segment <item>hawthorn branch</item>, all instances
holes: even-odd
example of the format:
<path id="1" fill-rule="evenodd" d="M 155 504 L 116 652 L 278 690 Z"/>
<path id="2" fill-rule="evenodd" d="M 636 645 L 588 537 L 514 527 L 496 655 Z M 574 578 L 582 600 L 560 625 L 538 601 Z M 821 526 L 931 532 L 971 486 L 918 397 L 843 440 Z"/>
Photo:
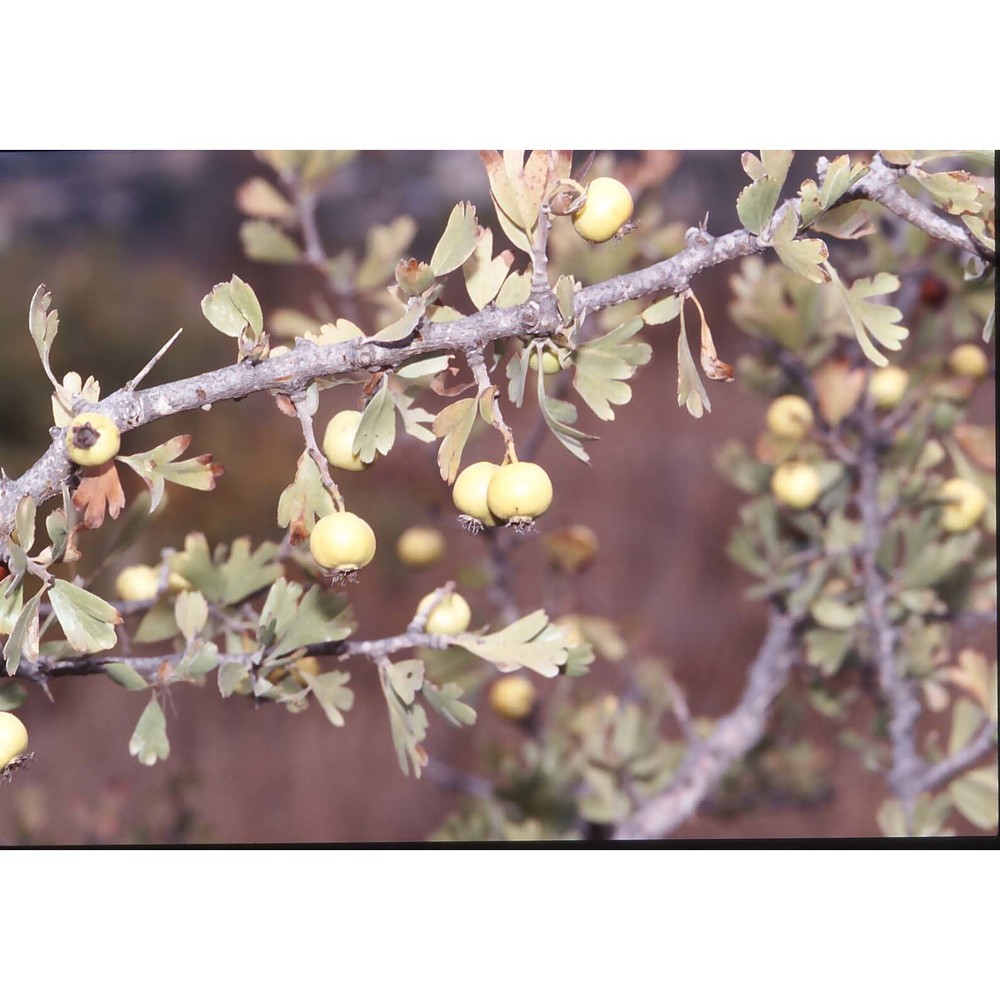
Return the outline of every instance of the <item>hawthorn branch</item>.
<path id="1" fill-rule="evenodd" d="M 870 410 L 863 411 L 863 430 L 865 434 L 859 457 L 860 479 L 857 498 L 862 520 L 861 573 L 867 621 L 872 637 L 877 678 L 889 710 L 889 732 L 891 759 L 887 780 L 890 790 L 902 804 L 908 833 L 912 833 L 913 812 L 916 800 L 921 791 L 920 782 L 925 768 L 916 745 L 916 727 L 922 711 L 915 681 L 904 676 L 897 659 L 898 633 L 889 620 L 889 586 L 877 564 L 877 555 L 883 536 L 885 517 L 878 500 L 879 465 L 876 450 L 877 429 Z"/>
<path id="2" fill-rule="evenodd" d="M 906 169 L 895 169 L 884 161 L 880 154 L 876 154 L 871 164 L 869 172 L 850 188 L 849 196 L 864 198 L 882 205 L 901 218 L 939 240 L 950 243 L 971 254 L 993 265 L 996 261 L 995 252 L 977 242 L 966 227 L 958 223 L 953 223 L 939 215 L 929 206 L 912 197 L 899 184 L 899 178 Z M 822 170 L 824 161 L 819 163 Z"/>
<path id="3" fill-rule="evenodd" d="M 138 392 L 124 387 L 90 408 L 113 419 L 121 432 L 131 430 L 158 419 L 271 389 L 287 393 L 302 389 L 316 378 L 393 369 L 408 360 L 432 352 L 463 353 L 479 345 L 527 334 L 534 337 L 555 334 L 564 324 L 553 295 L 533 293 L 525 304 L 499 309 L 489 306 L 478 313 L 452 322 L 421 323 L 404 343 L 383 344 L 368 338 L 325 346 L 300 339 L 289 354 L 255 363 L 248 361 Z M 575 296 L 576 313 L 594 312 L 653 294 L 682 292 L 699 273 L 765 249 L 766 244 L 743 228 L 707 242 L 696 241 L 670 259 L 584 288 Z M 59 494 L 73 472 L 59 428 L 52 428 L 53 442 L 43 456 L 17 480 L 0 480 L 0 557 L 14 525 L 14 512 L 20 499 L 30 495 L 38 506 Z M 867 198 L 906 213 L 903 217 L 931 234 L 955 243 L 959 229 L 908 197 L 900 199 L 876 164 L 875 172 L 856 182 L 843 198 Z M 777 208 L 775 219 L 799 200 L 791 199 Z M 959 245 L 968 249 L 968 237 L 963 235 Z"/>
<path id="4" fill-rule="evenodd" d="M 798 617 L 772 609 L 764 639 L 749 669 L 746 687 L 736 707 L 716 723 L 709 737 L 690 746 L 673 780 L 666 790 L 648 801 L 615 829 L 614 840 L 664 838 L 695 813 L 732 765 L 756 745 L 764 734 L 771 704 L 786 684 L 793 665 L 793 639 Z"/>
<path id="5" fill-rule="evenodd" d="M 918 783 L 920 793 L 930 792 L 959 776 L 970 768 L 981 758 L 996 747 L 996 724 L 987 719 L 974 738 L 962 748 L 938 763 L 925 769 Z"/>
<path id="6" fill-rule="evenodd" d="M 184 657 L 184 651 L 137 657 L 114 655 L 83 655 L 76 657 L 43 657 L 36 661 L 22 659 L 15 677 L 43 684 L 54 677 L 83 676 L 107 673 L 108 666 L 117 663 L 125 663 L 146 679 L 154 682 L 163 678 L 167 684 L 172 680 L 171 673 Z M 334 656 L 342 660 L 354 657 L 362 657 L 375 661 L 405 650 L 416 648 L 445 649 L 450 643 L 450 637 L 429 634 L 411 623 L 405 632 L 393 636 L 371 640 L 337 640 L 310 644 L 296 651 L 297 657 L 314 656 Z M 254 666 L 267 651 L 259 649 L 244 653 L 220 653 L 220 662 L 236 662 Z"/>

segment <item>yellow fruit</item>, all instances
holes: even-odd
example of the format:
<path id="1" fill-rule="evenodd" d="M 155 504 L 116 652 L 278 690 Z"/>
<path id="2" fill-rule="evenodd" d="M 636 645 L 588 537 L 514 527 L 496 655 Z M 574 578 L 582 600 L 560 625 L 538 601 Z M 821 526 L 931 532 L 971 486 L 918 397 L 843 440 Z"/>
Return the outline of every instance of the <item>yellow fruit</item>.
<path id="1" fill-rule="evenodd" d="M 766 424 L 769 430 L 777 436 L 793 440 L 801 440 L 806 436 L 813 425 L 814 415 L 810 405 L 802 396 L 792 395 L 783 395 L 772 402 L 766 413 Z"/>
<path id="2" fill-rule="evenodd" d="M 8 712 L 0 712 L 0 772 L 6 768 L 24 753 L 28 745 L 28 734 L 24 725 L 18 717 Z"/>
<path id="3" fill-rule="evenodd" d="M 898 366 L 889 365 L 873 372 L 870 378 L 868 389 L 869 397 L 877 408 L 886 410 L 895 408 L 901 401 L 906 391 L 909 380 L 909 373 Z"/>
<path id="4" fill-rule="evenodd" d="M 460 594 L 450 593 L 440 600 L 428 617 L 425 630 L 428 634 L 439 635 L 457 635 L 467 630 L 471 620 L 471 609 L 467 602 Z M 428 594 L 419 602 L 417 610 L 420 614 L 426 612 L 432 601 L 434 594 Z"/>
<path id="5" fill-rule="evenodd" d="M 974 483 L 958 478 L 952 478 L 942 485 L 939 496 L 946 503 L 941 507 L 940 522 L 943 529 L 949 532 L 958 533 L 970 530 L 981 518 L 986 508 L 987 498 L 982 489 Z"/>
<path id="6" fill-rule="evenodd" d="M 421 526 L 414 526 L 405 530 L 397 541 L 396 551 L 398 557 L 405 565 L 419 569 L 428 567 L 440 561 L 445 552 L 446 546 L 444 535 L 437 528 Z"/>
<path id="7" fill-rule="evenodd" d="M 524 676 L 513 674 L 498 679 L 491 685 L 489 693 L 489 703 L 497 714 L 512 721 L 519 721 L 528 717 L 534 708 L 536 697 L 536 690 L 531 680 Z"/>
<path id="8" fill-rule="evenodd" d="M 118 574 L 115 583 L 116 591 L 121 599 L 127 601 L 150 601 L 156 597 L 159 587 L 159 574 L 156 569 L 147 565 L 138 564 L 127 567 Z"/>
<path id="9" fill-rule="evenodd" d="M 772 476 L 771 487 L 773 495 L 782 503 L 796 509 L 806 509 L 814 504 L 821 492 L 821 482 L 818 474 L 814 468 L 806 462 L 796 461 L 788 461 L 778 466 Z"/>
<path id="10" fill-rule="evenodd" d="M 547 375 L 554 374 L 562 370 L 562 364 L 557 353 L 550 348 L 545 347 L 542 352 L 542 361 L 541 363 L 543 375 Z M 536 372 L 539 368 L 538 353 L 535 349 L 529 347 L 529 367 Z"/>
<path id="11" fill-rule="evenodd" d="M 490 510 L 487 500 L 488 488 L 492 479 L 501 468 L 492 462 L 478 462 L 469 466 L 458 475 L 453 487 L 453 502 L 460 512 L 479 521 L 488 526 L 494 526 L 498 523 Z"/>
<path id="12" fill-rule="evenodd" d="M 980 379 L 985 376 L 989 369 L 989 362 L 987 356 L 980 347 L 974 344 L 963 344 L 954 348 L 949 356 L 948 362 L 952 370 L 956 375 Z"/>
<path id="13" fill-rule="evenodd" d="M 614 237 L 630 218 L 633 211 L 633 199 L 627 188 L 614 178 L 603 177 L 594 179 L 587 187 L 585 205 L 573 215 L 574 226 L 579 235 L 591 242 L 602 243 Z"/>
<path id="14" fill-rule="evenodd" d="M 369 463 L 363 463 L 358 454 L 353 451 L 353 442 L 363 414 L 355 409 L 338 412 L 329 422 L 324 433 L 323 444 L 324 455 L 333 467 L 350 471 L 360 471 L 366 468 Z"/>
<path id="15" fill-rule="evenodd" d="M 490 481 L 487 492 L 487 503 L 494 516 L 500 520 L 535 518 L 544 513 L 550 505 L 553 497 L 552 484 L 545 470 L 536 464 L 527 462 L 515 462 L 502 467 Z"/>
<path id="16" fill-rule="evenodd" d="M 91 412 L 85 412 L 76 416 L 66 428 L 65 437 L 67 453 L 71 461 L 83 467 L 91 467 L 103 465 L 117 454 L 120 446 L 120 433 L 114 422 L 108 417 L 102 414 Z"/>
<path id="17" fill-rule="evenodd" d="M 316 524 L 310 536 L 310 550 L 317 563 L 326 569 L 337 572 L 349 572 L 362 568 L 370 563 L 376 551 L 376 538 L 370 526 L 363 519 L 349 512 L 335 512 L 321 518 Z"/>

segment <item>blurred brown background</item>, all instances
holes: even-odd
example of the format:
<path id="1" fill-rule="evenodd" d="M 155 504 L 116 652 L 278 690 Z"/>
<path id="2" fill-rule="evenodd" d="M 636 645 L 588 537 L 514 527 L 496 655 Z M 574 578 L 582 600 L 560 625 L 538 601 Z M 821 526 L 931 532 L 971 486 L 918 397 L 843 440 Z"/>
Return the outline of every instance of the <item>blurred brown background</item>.
<path id="1" fill-rule="evenodd" d="M 129 757 L 126 743 L 146 700 L 101 678 L 63 679 L 53 686 L 54 704 L 33 688 L 20 714 L 30 731 L 35 760 L 13 785 L 0 785 L 0 842 L 68 843 L 144 841 L 292 842 L 421 840 L 457 805 L 456 795 L 399 773 L 375 671 L 368 662 L 350 662 L 356 701 L 344 729 L 334 729 L 316 707 L 300 715 L 218 696 L 213 674 L 206 689 L 175 685 L 167 709 L 171 758 L 149 769 Z M 8 475 L 18 476 L 48 445 L 49 389 L 27 331 L 27 308 L 37 284 L 46 283 L 62 321 L 52 357 L 55 371 L 97 376 L 106 395 L 131 376 L 180 325 L 185 332 L 149 380 L 166 381 L 232 363 L 233 342 L 215 333 L 200 314 L 200 299 L 235 271 L 254 286 L 266 312 L 281 306 L 309 308 L 310 278 L 293 268 L 253 264 L 242 256 L 233 191 L 244 179 L 267 172 L 251 153 L 0 153 L 0 459 Z M 653 329 L 654 360 L 633 379 L 634 400 L 612 424 L 582 417 L 583 428 L 600 435 L 588 470 L 549 437 L 538 456 L 551 473 L 557 497 L 542 532 L 582 522 L 599 533 L 602 553 L 567 606 L 545 592 L 541 545 L 520 546 L 514 559 L 516 596 L 522 607 L 606 615 L 623 623 L 635 654 L 666 656 L 687 690 L 694 715 L 713 717 L 732 707 L 762 630 L 763 609 L 741 596 L 750 581 L 723 552 L 740 496 L 713 471 L 712 454 L 729 438 L 754 441 L 765 404 L 736 385 L 710 385 L 713 413 L 696 422 L 677 407 L 674 331 L 658 343 Z M 192 455 L 210 451 L 227 469 L 214 494 L 168 489 L 168 508 L 136 546 L 110 565 L 97 587 L 109 596 L 115 572 L 130 561 L 156 562 L 161 546 L 181 547 L 186 530 L 200 528 L 214 545 L 244 535 L 278 540 L 274 507 L 302 449 L 298 425 L 278 415 L 270 398 L 255 398 L 156 423 L 129 436 L 127 452 L 141 451 L 181 431 L 193 434 Z M 430 447 L 408 440 L 361 477 L 344 476 L 352 509 L 364 511 L 380 539 L 379 556 L 351 591 L 363 638 L 392 634 L 405 626 L 419 597 L 483 555 L 482 542 L 458 529 Z M 409 212 L 421 228 L 411 252 L 427 257 L 455 201 L 471 199 L 487 223 L 491 215 L 485 174 L 474 152 L 367 152 L 341 170 L 319 215 L 328 252 L 361 246 L 366 226 Z M 812 713 L 807 723 L 832 789 L 809 808 L 770 804 L 743 816 L 702 815 L 679 832 L 697 837 L 878 835 L 874 812 L 884 796 L 882 783 L 836 741 L 833 724 Z M 686 153 L 662 190 L 666 217 L 694 225 L 709 211 L 714 234 L 736 227 L 735 197 L 745 180 L 737 153 Z M 508 727 L 483 712 L 473 730 L 456 730 L 434 716 L 427 745 L 430 755 L 476 772 L 485 746 L 514 738 Z M 446 565 L 418 576 L 398 565 L 392 547 L 401 529 L 414 522 L 436 523 L 447 534 L 450 550 Z M 722 356 L 733 362 L 746 341 L 727 319 L 729 268 L 718 268 L 697 282 Z M 601 663 L 580 683 L 594 689 L 618 689 L 617 669 Z M 357 400 L 347 388 L 322 394 L 319 421 Z M 115 529 L 110 524 L 84 541 L 85 571 Z M 493 611 L 483 592 L 468 591 L 480 625 Z M 531 403 L 511 420 L 516 430 L 535 426 Z M 128 496 L 138 493 L 139 480 L 122 470 Z M 804 153 L 795 164 L 802 176 L 816 161 Z"/>

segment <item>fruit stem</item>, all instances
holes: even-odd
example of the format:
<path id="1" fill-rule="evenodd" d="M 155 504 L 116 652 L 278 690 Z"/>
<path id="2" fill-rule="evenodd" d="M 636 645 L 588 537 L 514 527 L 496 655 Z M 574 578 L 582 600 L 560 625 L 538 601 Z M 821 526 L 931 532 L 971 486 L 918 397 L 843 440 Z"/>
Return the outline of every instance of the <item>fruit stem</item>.
<path id="1" fill-rule="evenodd" d="M 482 348 L 478 347 L 466 352 L 467 361 L 477 383 L 480 405 L 488 392 L 490 396 L 491 425 L 503 435 L 505 446 L 505 455 L 504 464 L 518 461 L 512 432 L 502 415 L 499 402 L 500 391 L 491 383 Z"/>
<path id="2" fill-rule="evenodd" d="M 343 498 L 337 486 L 330 473 L 327 460 L 317 443 L 313 427 L 312 415 L 307 405 L 305 392 L 293 394 L 290 398 L 301 426 L 307 452 L 316 464 L 323 485 L 331 497 L 337 511 L 342 513 L 346 510 Z"/>

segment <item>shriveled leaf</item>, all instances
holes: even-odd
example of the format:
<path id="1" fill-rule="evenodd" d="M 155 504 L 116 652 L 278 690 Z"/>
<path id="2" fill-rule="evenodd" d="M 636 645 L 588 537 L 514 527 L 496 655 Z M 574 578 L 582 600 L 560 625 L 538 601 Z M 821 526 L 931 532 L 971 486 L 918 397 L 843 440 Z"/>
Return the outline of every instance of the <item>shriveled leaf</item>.
<path id="1" fill-rule="evenodd" d="M 478 229 L 475 206 L 468 202 L 461 202 L 455 206 L 451 213 L 444 233 L 438 243 L 431 258 L 430 266 L 435 276 L 440 277 L 453 271 L 464 264 L 472 254 L 477 245 Z"/>
<path id="2" fill-rule="evenodd" d="M 350 710 L 354 703 L 354 692 L 346 686 L 350 679 L 350 674 L 345 671 L 330 671 L 309 678 L 308 687 L 331 723 L 339 728 L 346 724 L 343 713 Z"/>
<path id="3" fill-rule="evenodd" d="M 41 599 L 45 592 L 44 587 L 23 604 L 3 649 L 6 671 L 9 677 L 16 673 L 22 656 L 31 662 L 37 661 L 39 640 L 39 608 Z"/>
<path id="4" fill-rule="evenodd" d="M 458 473 L 464 448 L 475 422 L 477 413 L 477 398 L 459 400 L 442 409 L 434 420 L 433 429 L 435 436 L 443 439 L 438 452 L 438 465 L 442 477 L 449 485 L 453 483 Z"/>
<path id="5" fill-rule="evenodd" d="M 427 736 L 427 716 L 422 706 L 418 703 L 408 706 L 403 703 L 393 689 L 386 667 L 380 665 L 379 672 L 380 680 L 389 715 L 391 732 L 400 768 L 404 775 L 409 774 L 411 765 L 415 776 L 419 778 L 422 768 L 427 765 L 428 758 L 421 741 Z"/>
<path id="6" fill-rule="evenodd" d="M 47 310 L 51 302 L 51 295 L 44 285 L 39 285 L 35 292 L 29 307 L 29 330 L 41 360 L 43 367 L 53 384 L 57 384 L 50 367 L 49 356 L 52 344 L 58 332 L 58 311 L 54 309 L 51 313 Z"/>
<path id="7" fill-rule="evenodd" d="M 87 529 L 96 530 L 104 523 L 105 513 L 115 520 L 124 508 L 126 501 L 115 464 L 113 460 L 100 467 L 88 469 L 81 475 L 79 484 L 73 495 L 73 508 L 82 515 L 82 522 Z"/>
<path id="8" fill-rule="evenodd" d="M 129 752 L 143 765 L 152 766 L 159 760 L 165 760 L 169 755 L 170 747 L 167 735 L 165 717 L 155 693 L 140 717 L 129 742 Z"/>
<path id="9" fill-rule="evenodd" d="M 686 406 L 690 414 L 696 418 L 700 418 L 706 410 L 711 413 L 711 404 L 692 356 L 688 342 L 684 319 L 683 309 L 680 313 L 681 327 L 678 339 L 678 406 Z"/>
<path id="10" fill-rule="evenodd" d="M 270 222 L 260 219 L 246 220 L 240 227 L 239 234 L 244 254 L 249 259 L 268 263 L 283 264 L 296 263 L 302 255 L 302 251 L 298 243 L 285 232 Z"/>
<path id="11" fill-rule="evenodd" d="M 114 626 L 124 620 L 115 608 L 99 597 L 81 588 L 62 580 L 55 580 L 50 593 L 50 601 L 54 612 L 71 646 L 79 653 L 93 653 L 112 648 L 118 642 Z"/>
<path id="12" fill-rule="evenodd" d="M 473 252 L 463 264 L 463 272 L 469 297 L 477 308 L 481 310 L 496 297 L 506 278 L 513 263 L 514 255 L 510 250 L 505 250 L 495 258 L 492 257 L 493 233 L 489 228 L 480 227 Z"/>
<path id="13" fill-rule="evenodd" d="M 308 538 L 317 520 L 334 511 L 333 500 L 322 482 L 320 470 L 307 450 L 299 457 L 294 481 L 280 493 L 277 509 L 277 522 L 280 527 L 290 529 L 291 544 L 297 544 Z"/>
<path id="14" fill-rule="evenodd" d="M 394 403 L 388 387 L 388 377 L 383 377 L 381 387 L 369 401 L 364 411 L 352 444 L 352 453 L 358 455 L 363 462 L 368 463 L 373 462 L 377 454 L 387 455 L 395 442 L 396 426 L 396 412 Z"/>

